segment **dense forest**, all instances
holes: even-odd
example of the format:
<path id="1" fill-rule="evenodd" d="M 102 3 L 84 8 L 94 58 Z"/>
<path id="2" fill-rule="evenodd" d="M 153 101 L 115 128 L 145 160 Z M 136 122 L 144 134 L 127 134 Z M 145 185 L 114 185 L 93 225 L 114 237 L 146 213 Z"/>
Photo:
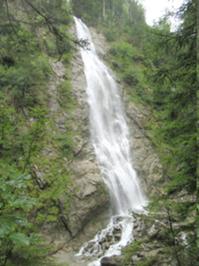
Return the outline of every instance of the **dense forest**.
<path id="1" fill-rule="evenodd" d="M 196 200 L 197 188 L 197 11 L 196 0 L 186 0 L 177 13 L 181 23 L 176 31 L 172 31 L 167 15 L 152 27 L 146 24 L 144 7 L 135 0 L 74 0 L 70 1 L 58 0 L 54 1 L 42 0 L 1 0 L 0 17 L 0 164 L 0 266 L 25 266 L 56 265 L 49 254 L 53 252 L 53 246 L 47 244 L 39 229 L 46 223 L 58 224 L 62 222 L 62 210 L 59 199 L 64 195 L 70 205 L 70 172 L 68 165 L 75 155 L 72 129 L 74 102 L 71 83 L 71 64 L 74 51 L 83 44 L 77 41 L 71 32 L 73 14 L 81 19 L 88 25 L 95 28 L 105 36 L 110 48 L 105 60 L 122 82 L 129 101 L 133 101 L 150 109 L 150 118 L 145 129 L 147 135 L 158 154 L 163 168 L 163 176 L 158 185 L 160 193 L 152 198 L 149 205 L 149 211 L 158 212 L 162 209 L 166 209 L 168 222 L 170 227 L 159 240 L 165 248 L 165 253 L 173 257 L 175 265 L 198 265 L 199 231 L 199 221 L 198 217 L 199 205 Z M 48 88 L 53 76 L 52 60 L 63 62 L 66 70 L 63 82 L 59 84 L 58 93 L 59 103 L 69 115 L 66 132 L 57 134 L 53 114 L 49 109 L 49 99 Z M 142 248 L 142 243 L 134 242 L 123 251 L 124 259 L 123 265 L 129 265 L 134 251 Z M 186 245 L 174 240 L 182 229 L 188 233 Z M 158 265 L 147 257 L 143 262 L 135 265 Z M 44 156 L 46 147 L 51 147 L 54 152 L 52 156 Z M 44 175 L 39 175 L 38 169 L 44 169 Z M 181 220 L 181 227 L 172 226 Z M 185 201 L 178 200 L 183 195 Z"/>

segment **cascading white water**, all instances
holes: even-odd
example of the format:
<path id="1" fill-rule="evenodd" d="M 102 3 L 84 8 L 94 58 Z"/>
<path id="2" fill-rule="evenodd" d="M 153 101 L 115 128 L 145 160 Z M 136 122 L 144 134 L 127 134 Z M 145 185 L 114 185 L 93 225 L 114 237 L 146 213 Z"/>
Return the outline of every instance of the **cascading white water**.
<path id="1" fill-rule="evenodd" d="M 133 222 L 132 212 L 143 212 L 147 202 L 140 188 L 136 173 L 132 166 L 130 153 L 129 134 L 127 125 L 121 102 L 120 94 L 116 83 L 109 70 L 99 58 L 97 54 L 88 28 L 80 19 L 74 18 L 76 26 L 77 34 L 79 40 L 88 40 L 88 48 L 81 48 L 81 54 L 84 64 L 84 70 L 87 82 L 87 94 L 90 111 L 90 117 L 91 139 L 93 144 L 97 159 L 99 163 L 104 181 L 109 190 L 112 204 L 113 215 L 106 229 L 97 234 L 95 238 L 84 245 L 80 250 L 79 255 L 93 256 L 108 256 L 118 254 L 123 246 L 127 245 L 132 236 Z M 114 240 L 108 249 L 104 250 L 101 245 L 104 239 L 114 233 L 114 231 L 120 231 L 120 237 Z M 99 260 L 89 265 L 100 265 Z"/>

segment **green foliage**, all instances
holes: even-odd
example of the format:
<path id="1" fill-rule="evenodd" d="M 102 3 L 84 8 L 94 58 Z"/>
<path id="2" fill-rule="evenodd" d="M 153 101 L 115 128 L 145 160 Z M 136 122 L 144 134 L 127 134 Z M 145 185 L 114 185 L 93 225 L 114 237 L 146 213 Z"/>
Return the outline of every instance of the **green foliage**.
<path id="1" fill-rule="evenodd" d="M 132 256 L 134 255 L 142 249 L 142 247 L 143 243 L 140 241 L 134 240 L 131 244 L 123 249 L 122 253 L 123 257 L 122 264 L 124 266 L 128 266 L 132 265 Z M 141 261 L 137 261 L 136 264 L 136 266 L 152 266 L 157 264 L 158 258 L 153 256 L 149 257 L 146 258 L 144 256 Z"/>
<path id="2" fill-rule="evenodd" d="M 29 114 L 32 120 L 29 125 L 27 129 L 26 127 L 25 129 L 21 136 L 20 141 L 22 143 L 22 147 L 24 166 L 23 165 L 24 172 L 31 163 L 32 157 L 36 155 L 41 149 L 42 148 L 41 146 L 42 140 L 44 136 L 45 130 L 46 114 L 45 110 L 44 110 L 40 108 L 33 108 Z"/>
<path id="3" fill-rule="evenodd" d="M 18 167 L 24 172 L 30 164 L 32 156 L 41 149 L 40 144 L 42 144 L 37 142 L 39 138 L 41 142 L 44 135 L 45 129 L 46 113 L 44 109 L 39 107 L 35 107 L 29 110 L 29 116 L 31 119 L 31 121 L 26 121 L 26 119 L 15 111 L 15 107 L 9 106 L 9 102 L 6 98 L 5 94 L 2 93 L 0 97 L 0 104 L 2 108 L 0 110 L 0 122 L 1 120 L 0 129 L 1 134 L 0 137 L 0 143 L 1 151 L 0 156 L 5 159 L 11 163 L 18 164 Z"/>
<path id="4" fill-rule="evenodd" d="M 170 32 L 170 28 L 166 19 L 162 19 L 158 25 L 152 28 L 145 28 L 145 33 L 142 39 L 142 45 L 136 47 L 133 41 L 134 35 L 132 31 L 127 37 L 124 33 L 120 38 L 126 40 L 112 45 L 110 52 L 110 60 L 113 67 L 127 85 L 126 89 L 131 96 L 130 99 L 135 101 L 136 97 L 140 98 L 144 104 L 147 103 L 153 108 L 155 118 L 153 123 L 148 125 L 151 129 L 151 136 L 158 150 L 170 181 L 168 185 L 168 191 L 172 192 L 186 188 L 190 190 L 195 190 L 196 184 L 196 119 L 196 44 L 196 37 L 194 5 L 191 1 L 182 7 L 182 16 L 186 18 L 178 32 Z"/>
<path id="5" fill-rule="evenodd" d="M 8 106 L 6 97 L 5 96 L 1 91 L 0 93 L 0 144 L 1 150 L 4 150 L 9 148 L 12 144 L 11 136 L 12 136 L 15 130 L 13 118 L 13 116 L 15 112 L 14 108 L 10 106 Z M 2 154 L 2 151 L 1 152 Z"/>
<path id="6" fill-rule="evenodd" d="M 59 141 L 60 145 L 60 149 L 63 156 L 70 160 L 73 159 L 74 155 L 74 147 L 73 132 L 69 131 L 68 131 L 66 136 L 60 135 L 62 136 L 57 136 L 57 141 Z"/>
<path id="7" fill-rule="evenodd" d="M 138 41 L 140 37 L 143 33 L 143 28 L 145 24 L 144 14 L 144 10 L 142 6 L 136 1 L 120 0 L 89 0 L 85 1 L 81 0 L 71 0 L 72 4 L 73 10 L 76 16 L 81 18 L 91 25 L 103 27 L 104 31 L 109 35 L 111 39 L 116 41 L 122 32 L 129 33 L 129 32 L 134 33 L 134 42 Z"/>
<path id="8" fill-rule="evenodd" d="M 199 205 L 197 202 L 196 209 L 196 247 L 198 250 L 199 246 Z"/>
<path id="9" fill-rule="evenodd" d="M 29 196 L 29 185 L 31 181 L 30 176 L 24 175 L 19 172 L 16 167 L 11 166 L 5 162 L 0 162 L 0 210 L 1 214 L 0 219 L 1 226 L 0 231 L 0 265 L 19 265 L 18 262 L 23 261 L 20 265 L 27 265 L 31 257 L 31 262 L 40 260 L 41 253 L 39 250 L 39 246 L 41 243 L 40 237 L 34 233 L 34 229 L 30 218 L 30 214 L 36 206 L 37 202 L 36 198 Z"/>
<path id="10" fill-rule="evenodd" d="M 137 252 L 138 252 L 142 243 L 143 242 L 137 241 L 133 241 L 130 245 L 123 249 L 122 254 L 124 257 L 123 261 L 123 265 L 126 266 L 130 265 L 132 258 L 133 255 Z"/>
<path id="11" fill-rule="evenodd" d="M 163 162 L 168 169 L 168 176 L 170 176 L 171 182 L 169 185 L 169 191 L 174 191 L 178 189 L 186 188 L 194 191 L 196 187 L 196 100 L 196 56 L 196 44 L 194 3 L 190 1 L 183 7 L 183 17 L 185 14 L 185 19 L 181 29 L 175 33 L 169 33 L 168 30 L 162 32 L 162 27 L 158 28 L 159 33 L 159 40 L 154 40 L 156 44 L 154 52 L 152 53 L 154 66 L 152 80 L 154 88 L 153 93 L 154 97 L 153 104 L 156 111 L 156 115 L 159 125 L 154 132 L 155 137 L 166 144 L 168 149 L 167 156 L 163 156 Z M 160 59 L 157 61 L 157 55 Z"/>
<path id="12" fill-rule="evenodd" d="M 72 88 L 70 80 L 65 80 L 60 84 L 59 89 L 58 87 L 60 97 L 59 98 L 59 102 L 62 108 L 63 106 L 68 112 L 72 112 L 75 106 L 75 102 L 74 97 L 72 93 Z"/>
<path id="13" fill-rule="evenodd" d="M 157 258 L 153 257 L 147 257 L 149 258 L 145 258 L 144 260 L 137 263 L 137 266 L 154 266 L 155 264 L 156 262 L 157 264 Z"/>
<path id="14" fill-rule="evenodd" d="M 59 222 L 59 211 L 58 202 L 60 198 L 65 198 L 65 210 L 69 206 L 70 200 L 70 193 L 68 192 L 68 188 L 70 184 L 70 171 L 69 173 L 66 157 L 63 157 L 61 147 L 60 140 L 51 136 L 47 136 L 48 140 L 54 145 L 52 152 L 49 156 L 43 156 L 37 152 L 32 158 L 30 167 L 32 175 L 34 182 L 31 187 L 31 194 L 38 199 L 37 209 L 35 210 L 34 217 L 34 223 L 41 227 L 46 224 L 55 225 Z M 67 150 L 67 155 L 69 158 L 69 153 Z"/>
<path id="15" fill-rule="evenodd" d="M 90 24 L 96 24 L 100 18 L 102 13 L 102 1 L 100 0 L 90 0 L 86 1 L 82 0 L 72 0 L 72 6 L 74 14 L 78 17 L 82 17 L 85 20 Z"/>
<path id="16" fill-rule="evenodd" d="M 0 66 L 0 82 L 1 88 L 4 92 L 9 93 L 11 99 L 10 99 L 18 110 L 24 111 L 24 108 L 34 107 L 35 104 L 41 104 L 45 99 L 42 98 L 42 92 L 45 88 L 46 81 L 50 75 L 51 71 L 49 65 L 48 60 L 44 54 L 40 53 L 36 45 L 34 36 L 21 26 L 19 28 L 15 35 L 10 34 L 6 34 L 1 37 L 0 58 L 1 65 Z M 26 52 L 24 54 L 24 48 Z"/>
<path id="17" fill-rule="evenodd" d="M 74 113 L 76 105 L 76 102 L 73 94 L 71 82 L 70 78 L 71 76 L 69 69 L 67 74 L 66 72 L 67 79 L 66 79 L 62 82 L 61 83 L 58 88 L 58 99 L 60 106 L 68 115 L 67 121 L 64 126 L 65 126 L 67 134 L 60 134 L 62 133 L 57 134 L 55 138 L 57 143 L 59 143 L 59 149 L 61 153 L 61 155 L 65 157 L 69 160 L 72 160 L 74 157 L 74 146 L 75 148 L 74 139 L 74 133 L 71 129 L 74 122 Z M 65 54 L 62 59 L 65 65 L 69 68 L 69 64 L 71 55 Z"/>
<path id="18" fill-rule="evenodd" d="M 147 101 L 151 96 L 148 90 L 147 81 L 145 77 L 146 67 L 145 61 L 143 56 L 140 50 L 133 45 L 126 41 L 120 41 L 122 42 L 112 43 L 109 55 L 109 59 L 113 68 L 128 87 L 128 91 L 129 95 L 132 100 L 137 96 L 142 100 Z"/>
<path id="19" fill-rule="evenodd" d="M 48 258 L 49 249 L 38 234 L 39 227 L 46 223 L 57 223 L 59 216 L 58 199 L 68 192 L 67 187 L 69 180 L 69 173 L 62 154 L 60 141 L 56 139 L 50 130 L 51 119 L 48 110 L 48 84 L 53 74 L 50 64 L 51 60 L 48 56 L 61 59 L 62 55 L 66 66 L 70 65 L 72 44 L 69 28 L 71 20 L 70 9 L 66 0 L 50 1 L 37 0 L 33 1 L 26 0 L 10 1 L 2 1 L 0 13 L 0 90 L 0 210 L 0 265 L 4 266 L 25 265 L 33 266 L 52 265 L 52 262 Z M 45 145 L 49 147 L 48 140 L 53 146 L 54 158 L 48 157 L 43 154 Z M 68 88 L 70 86 L 68 82 L 64 99 L 70 96 Z M 67 105 L 68 111 L 72 106 L 72 97 L 69 105 Z M 64 89 L 59 93 L 64 93 Z M 39 176 L 41 170 L 42 174 Z"/>

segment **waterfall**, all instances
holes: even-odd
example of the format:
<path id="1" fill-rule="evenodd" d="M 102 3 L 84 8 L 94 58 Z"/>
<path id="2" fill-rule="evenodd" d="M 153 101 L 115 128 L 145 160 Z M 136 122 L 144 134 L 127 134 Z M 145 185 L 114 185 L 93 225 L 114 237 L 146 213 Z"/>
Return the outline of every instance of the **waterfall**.
<path id="1" fill-rule="evenodd" d="M 97 54 L 88 28 L 79 18 L 74 18 L 76 26 L 77 34 L 79 40 L 85 40 L 89 43 L 87 48 L 81 48 L 81 55 L 83 60 L 85 73 L 87 84 L 87 95 L 90 112 L 90 125 L 91 139 L 104 181 L 108 188 L 110 195 L 112 206 L 112 216 L 107 227 L 96 235 L 94 239 L 85 244 L 80 250 L 79 255 L 84 255 L 94 257 L 110 256 L 120 253 L 121 247 L 125 246 L 132 239 L 133 221 L 132 212 L 143 212 L 147 203 L 146 199 L 141 190 L 137 176 L 133 167 L 130 153 L 129 134 L 128 127 L 125 118 L 118 86 L 113 77 L 110 71 L 100 59 Z M 112 236 L 109 248 L 103 248 L 103 242 L 108 237 Z M 99 260 L 89 265 L 100 265 Z"/>

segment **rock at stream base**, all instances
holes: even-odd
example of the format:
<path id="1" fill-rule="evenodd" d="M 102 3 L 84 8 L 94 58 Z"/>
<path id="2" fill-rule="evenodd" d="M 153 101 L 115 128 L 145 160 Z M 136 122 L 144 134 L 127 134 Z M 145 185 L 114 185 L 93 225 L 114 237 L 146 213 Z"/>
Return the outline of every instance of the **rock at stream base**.
<path id="1" fill-rule="evenodd" d="M 117 256 L 113 256 L 111 257 L 105 257 L 101 259 L 101 266 L 122 266 L 121 262 L 122 263 L 121 257 Z"/>

